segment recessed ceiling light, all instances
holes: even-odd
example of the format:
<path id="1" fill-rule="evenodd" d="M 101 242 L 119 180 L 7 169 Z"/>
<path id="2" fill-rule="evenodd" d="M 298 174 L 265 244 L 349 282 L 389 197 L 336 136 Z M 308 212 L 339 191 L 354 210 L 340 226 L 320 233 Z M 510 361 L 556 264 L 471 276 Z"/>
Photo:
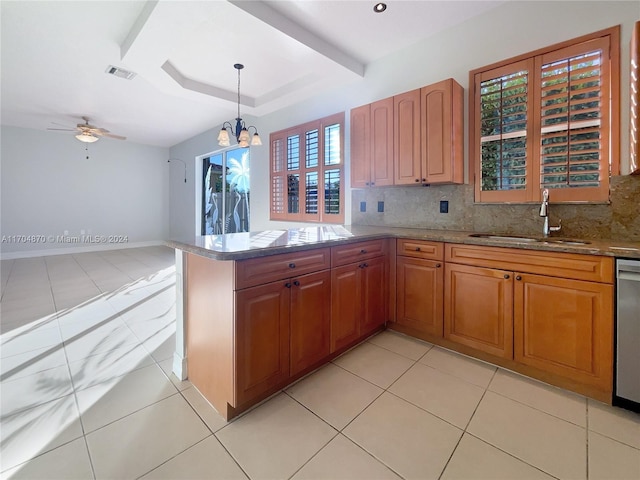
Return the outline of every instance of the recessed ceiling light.
<path id="1" fill-rule="evenodd" d="M 387 8 L 387 7 L 386 3 L 380 2 L 376 4 L 375 4 L 373 8 L 373 11 L 376 13 L 380 13 L 384 12 Z"/>

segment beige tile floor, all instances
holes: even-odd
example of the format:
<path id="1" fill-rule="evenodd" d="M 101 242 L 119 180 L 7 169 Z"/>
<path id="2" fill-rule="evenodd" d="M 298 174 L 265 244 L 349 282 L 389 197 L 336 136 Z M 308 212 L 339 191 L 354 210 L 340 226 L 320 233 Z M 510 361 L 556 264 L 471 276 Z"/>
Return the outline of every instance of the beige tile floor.
<path id="1" fill-rule="evenodd" d="M 3 261 L 1 267 L 2 304 L 0 362 L 1 425 L 0 473 L 1 478 L 62 479 L 161 479 L 400 479 L 640 479 L 640 416 L 528 379 L 423 342 L 389 332 L 379 334 L 235 420 L 227 424 L 188 381 L 181 382 L 170 373 L 175 339 L 175 276 L 173 251 L 162 246 L 104 252 Z"/>

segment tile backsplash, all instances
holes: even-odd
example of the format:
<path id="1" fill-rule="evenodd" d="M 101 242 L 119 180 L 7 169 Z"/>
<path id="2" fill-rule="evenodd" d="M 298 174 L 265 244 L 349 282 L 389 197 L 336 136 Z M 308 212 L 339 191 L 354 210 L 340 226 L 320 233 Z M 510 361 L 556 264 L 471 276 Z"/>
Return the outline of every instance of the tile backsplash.
<path id="1" fill-rule="evenodd" d="M 474 185 L 444 185 L 425 187 L 381 187 L 352 190 L 352 225 L 363 225 L 457 230 L 542 236 L 543 219 L 539 215 L 539 204 L 474 204 Z M 551 191 L 550 224 L 557 225 L 562 218 L 562 231 L 555 236 L 640 242 L 640 176 L 618 176 L 611 179 L 610 204 L 553 204 L 553 191 Z M 442 200 L 448 201 L 448 213 L 440 213 L 440 204 Z M 379 202 L 384 202 L 384 212 L 378 213 Z M 366 202 L 366 211 L 362 212 L 361 202 Z"/>

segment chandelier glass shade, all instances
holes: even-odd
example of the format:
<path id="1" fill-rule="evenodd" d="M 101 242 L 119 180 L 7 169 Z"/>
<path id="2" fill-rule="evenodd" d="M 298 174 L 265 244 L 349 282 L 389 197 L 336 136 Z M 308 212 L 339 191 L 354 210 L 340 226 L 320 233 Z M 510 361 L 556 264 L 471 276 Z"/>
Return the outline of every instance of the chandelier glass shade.
<path id="1" fill-rule="evenodd" d="M 226 147 L 230 146 L 230 138 L 229 129 L 235 137 L 239 147 L 246 148 L 244 147 L 262 145 L 260 137 L 255 126 L 246 126 L 240 115 L 240 70 L 245 67 L 241 64 L 234 64 L 234 68 L 236 68 L 238 72 L 237 115 L 235 122 L 235 126 L 230 122 L 224 122 L 217 138 L 219 146 Z M 252 128 L 254 131 L 252 137 L 249 132 Z"/>

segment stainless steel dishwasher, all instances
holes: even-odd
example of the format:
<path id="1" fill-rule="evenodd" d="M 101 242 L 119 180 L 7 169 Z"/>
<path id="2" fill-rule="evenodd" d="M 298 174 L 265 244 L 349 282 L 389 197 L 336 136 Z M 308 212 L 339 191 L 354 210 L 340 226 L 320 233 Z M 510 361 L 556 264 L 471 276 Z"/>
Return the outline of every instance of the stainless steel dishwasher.
<path id="1" fill-rule="evenodd" d="M 616 360 L 614 400 L 614 404 L 626 408 L 640 412 L 640 260 L 617 259 L 616 263 L 617 285 L 616 338 Z"/>

